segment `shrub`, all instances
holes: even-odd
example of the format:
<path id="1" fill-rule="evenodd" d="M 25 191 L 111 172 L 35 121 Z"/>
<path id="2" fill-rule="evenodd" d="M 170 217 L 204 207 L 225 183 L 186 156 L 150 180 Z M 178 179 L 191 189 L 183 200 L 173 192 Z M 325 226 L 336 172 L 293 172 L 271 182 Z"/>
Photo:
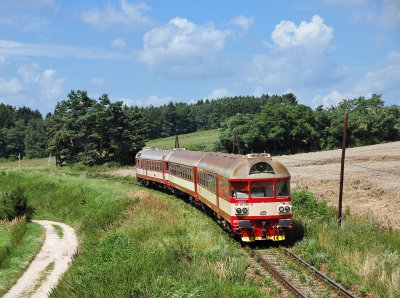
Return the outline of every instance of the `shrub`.
<path id="1" fill-rule="evenodd" d="M 0 220 L 6 220 L 11 221 L 16 218 L 21 218 L 19 217 L 25 216 L 27 221 L 31 221 L 34 211 L 33 206 L 28 205 L 28 200 L 24 193 L 24 188 L 20 186 L 15 187 L 17 188 L 8 193 L 4 193 L 0 194 Z"/>
<path id="2" fill-rule="evenodd" d="M 329 220 L 333 215 L 327 206 L 326 201 L 318 202 L 318 201 L 314 194 L 309 191 L 305 189 L 300 190 L 296 189 L 292 193 L 292 203 L 295 209 L 294 209 L 298 217 L 307 217 L 308 219 L 315 220 L 319 219 L 325 221 Z"/>

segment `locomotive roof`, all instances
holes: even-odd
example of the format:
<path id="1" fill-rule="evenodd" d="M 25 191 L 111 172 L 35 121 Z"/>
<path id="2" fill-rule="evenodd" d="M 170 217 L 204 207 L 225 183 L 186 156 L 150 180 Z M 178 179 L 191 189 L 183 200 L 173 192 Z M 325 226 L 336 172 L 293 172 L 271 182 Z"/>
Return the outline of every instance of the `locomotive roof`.
<path id="1" fill-rule="evenodd" d="M 275 160 L 272 160 L 269 154 L 257 154 L 239 155 L 223 153 L 208 153 L 198 162 L 198 168 L 219 174 L 230 179 L 253 179 L 270 177 L 279 178 L 286 178 L 290 177 L 289 171 L 287 169 L 283 164 Z M 265 163 L 269 165 L 270 171 L 256 172 L 251 173 L 252 167 L 260 163 Z"/>
<path id="2" fill-rule="evenodd" d="M 175 151 L 173 150 L 164 150 L 152 148 L 143 148 L 142 150 L 137 153 L 136 158 L 140 158 L 156 160 L 168 160 L 170 155 Z"/>
<path id="3" fill-rule="evenodd" d="M 173 150 L 163 150 L 151 148 L 145 148 L 136 155 L 136 157 L 155 160 L 163 160 L 189 166 L 195 166 L 203 170 L 215 173 L 230 179 L 253 179 L 270 177 L 277 178 L 286 178 L 290 177 L 290 173 L 284 165 L 278 161 L 272 159 L 268 153 L 240 155 L 217 152 L 207 152 L 193 151 L 177 148 Z M 268 164 L 268 170 L 262 172 L 256 171 L 252 171 L 257 164 Z"/>
<path id="4" fill-rule="evenodd" d="M 170 156 L 169 161 L 173 163 L 176 163 L 189 166 L 197 166 L 198 161 L 206 154 L 205 152 L 197 151 L 191 151 L 183 149 L 175 149 L 173 154 Z"/>

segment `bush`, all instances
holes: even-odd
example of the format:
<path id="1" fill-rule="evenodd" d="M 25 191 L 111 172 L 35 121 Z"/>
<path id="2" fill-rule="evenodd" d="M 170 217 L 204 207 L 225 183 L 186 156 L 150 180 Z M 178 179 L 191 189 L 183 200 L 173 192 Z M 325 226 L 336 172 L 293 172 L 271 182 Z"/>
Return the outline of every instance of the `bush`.
<path id="1" fill-rule="evenodd" d="M 300 190 L 296 189 L 292 193 L 292 203 L 294 207 L 294 211 L 298 217 L 306 217 L 311 220 L 316 220 L 327 221 L 331 219 L 333 214 L 327 205 L 326 201 L 319 202 L 313 193 L 305 189 Z"/>
<path id="2" fill-rule="evenodd" d="M 0 220 L 4 220 L 13 221 L 11 220 L 25 216 L 27 221 L 31 221 L 34 211 L 33 206 L 28 205 L 28 200 L 24 193 L 24 188 L 20 186 L 16 186 L 18 187 L 10 192 L 12 193 L 2 193 L 0 199 L 1 204 L 0 207 Z"/>

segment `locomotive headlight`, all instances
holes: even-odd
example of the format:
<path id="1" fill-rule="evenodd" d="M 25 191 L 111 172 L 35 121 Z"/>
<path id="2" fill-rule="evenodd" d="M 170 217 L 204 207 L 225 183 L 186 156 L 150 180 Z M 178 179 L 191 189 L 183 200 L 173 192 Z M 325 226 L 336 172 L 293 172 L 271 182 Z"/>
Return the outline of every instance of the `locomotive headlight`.
<path id="1" fill-rule="evenodd" d="M 286 212 L 290 212 L 291 209 L 290 206 L 286 206 L 285 209 Z"/>
<path id="2" fill-rule="evenodd" d="M 279 206 L 279 212 L 284 212 L 285 210 L 284 206 Z"/>
<path id="3" fill-rule="evenodd" d="M 242 211 L 242 213 L 248 213 L 248 208 L 243 208 Z"/>
<path id="4" fill-rule="evenodd" d="M 241 208 L 236 208 L 236 213 L 239 214 L 242 212 Z"/>

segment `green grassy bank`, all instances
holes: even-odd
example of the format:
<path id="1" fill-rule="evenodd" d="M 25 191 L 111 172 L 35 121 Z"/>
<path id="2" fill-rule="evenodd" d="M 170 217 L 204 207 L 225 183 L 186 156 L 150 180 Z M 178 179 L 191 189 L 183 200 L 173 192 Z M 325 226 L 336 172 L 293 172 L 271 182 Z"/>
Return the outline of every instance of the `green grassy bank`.
<path id="1" fill-rule="evenodd" d="M 3 170 L 0 164 L 0 189 L 7 192 L 21 185 L 36 211 L 34 218 L 64 222 L 75 228 L 80 242 L 79 250 L 71 267 L 62 278 L 56 289 L 51 293 L 52 297 L 275 297 L 277 289 L 266 287 L 267 282 L 248 279 L 246 258 L 239 249 L 240 245 L 225 233 L 209 218 L 191 206 L 173 196 L 154 190 L 145 189 L 135 183 L 131 177 L 114 176 L 108 169 L 78 167 L 57 169 L 34 165 L 26 162 L 21 170 Z M 293 249 L 310 263 L 359 296 L 395 298 L 400 291 L 400 234 L 390 230 L 384 230 L 374 218 L 352 218 L 351 210 L 347 210 L 343 227 L 339 227 L 336 220 L 336 211 L 327 207 L 326 203 L 320 202 L 309 192 L 297 189 L 293 191 L 294 218 Z M 1 264 L 0 271 L 4 270 L 5 259 Z"/>
<path id="2" fill-rule="evenodd" d="M 172 196 L 155 191 L 143 189 L 125 178 L 114 178 L 110 176 L 93 178 L 83 172 L 73 175 L 54 172 L 26 171 L 1 172 L 0 188 L 8 191 L 19 185 L 23 187 L 36 211 L 34 218 L 65 222 L 76 229 L 80 243 L 79 250 L 70 269 L 65 274 L 55 290 L 51 293 L 51 297 L 244 297 L 265 297 L 259 283 L 246 279 L 247 263 L 245 257 L 238 249 L 240 245 L 229 237 L 209 218 L 184 202 Z"/>
<path id="3" fill-rule="evenodd" d="M 219 129 L 213 129 L 215 130 L 198 131 L 188 134 L 178 136 L 179 146 L 188 150 L 201 151 L 212 151 L 214 147 L 214 142 L 218 141 L 219 133 Z M 173 136 L 171 137 L 162 138 L 154 140 L 151 140 L 146 143 L 146 146 L 151 147 L 162 149 L 173 149 L 175 145 L 175 137 Z"/>

